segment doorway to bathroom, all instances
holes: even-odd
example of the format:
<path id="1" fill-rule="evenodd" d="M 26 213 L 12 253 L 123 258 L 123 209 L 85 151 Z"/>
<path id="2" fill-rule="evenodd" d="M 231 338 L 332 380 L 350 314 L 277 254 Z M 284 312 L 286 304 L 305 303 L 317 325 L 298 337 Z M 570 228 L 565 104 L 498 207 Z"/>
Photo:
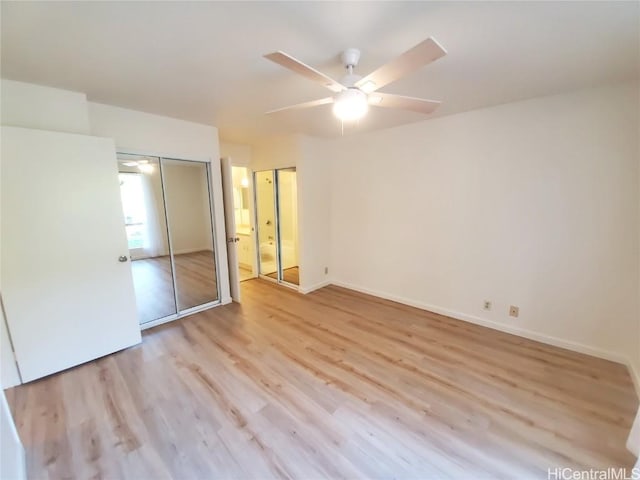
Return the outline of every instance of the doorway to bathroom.
<path id="1" fill-rule="evenodd" d="M 298 232 L 297 191 L 297 177 L 295 168 L 280 169 L 255 172 L 254 176 L 258 258 L 259 277 L 295 288 L 299 285 L 299 255 Z"/>
<path id="2" fill-rule="evenodd" d="M 251 206 L 252 198 L 250 184 L 250 172 L 248 168 L 239 166 L 232 166 L 232 174 L 233 196 L 235 227 L 235 236 L 234 240 L 237 244 L 237 256 L 239 275 L 239 281 L 241 282 L 255 277 L 254 270 L 255 257 L 254 252 L 254 243 L 252 237 Z"/>

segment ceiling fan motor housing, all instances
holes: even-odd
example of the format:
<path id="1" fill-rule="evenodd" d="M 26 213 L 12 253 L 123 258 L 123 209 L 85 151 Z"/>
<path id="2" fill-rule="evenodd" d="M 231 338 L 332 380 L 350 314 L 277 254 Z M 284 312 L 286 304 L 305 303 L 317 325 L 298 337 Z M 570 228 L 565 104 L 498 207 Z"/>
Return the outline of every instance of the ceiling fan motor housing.
<path id="1" fill-rule="evenodd" d="M 353 48 L 347 48 L 342 54 L 341 59 L 346 69 L 350 66 L 353 67 L 357 66 L 360 58 L 361 53 L 359 49 Z"/>

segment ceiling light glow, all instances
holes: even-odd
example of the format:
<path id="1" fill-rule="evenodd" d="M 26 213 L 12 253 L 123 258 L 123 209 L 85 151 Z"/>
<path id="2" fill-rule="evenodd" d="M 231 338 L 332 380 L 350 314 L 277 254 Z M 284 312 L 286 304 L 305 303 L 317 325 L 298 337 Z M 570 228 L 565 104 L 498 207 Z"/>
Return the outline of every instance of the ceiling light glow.
<path id="1" fill-rule="evenodd" d="M 356 88 L 349 88 L 338 93 L 334 99 L 333 112 L 336 117 L 343 121 L 355 121 L 360 119 L 365 116 L 368 110 L 367 94 Z"/>

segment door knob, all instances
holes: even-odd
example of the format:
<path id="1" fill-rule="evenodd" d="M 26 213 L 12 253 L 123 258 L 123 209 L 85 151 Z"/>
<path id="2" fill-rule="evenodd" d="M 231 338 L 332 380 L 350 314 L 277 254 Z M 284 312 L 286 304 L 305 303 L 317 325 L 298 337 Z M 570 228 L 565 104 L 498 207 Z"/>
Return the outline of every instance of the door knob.
<path id="1" fill-rule="evenodd" d="M 118 261 L 121 262 L 127 262 L 128 258 L 129 257 L 122 255 L 124 256 L 119 256 Z"/>

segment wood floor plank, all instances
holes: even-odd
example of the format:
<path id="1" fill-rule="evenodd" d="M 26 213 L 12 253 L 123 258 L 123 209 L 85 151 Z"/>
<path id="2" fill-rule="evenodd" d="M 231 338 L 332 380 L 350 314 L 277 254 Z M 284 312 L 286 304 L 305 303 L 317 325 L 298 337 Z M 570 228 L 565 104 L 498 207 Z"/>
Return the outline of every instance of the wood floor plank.
<path id="1" fill-rule="evenodd" d="M 145 331 L 141 345 L 8 391 L 7 397 L 26 448 L 30 478 L 172 478 L 177 479 L 358 478 L 547 478 L 547 468 L 560 467 L 586 468 L 631 467 L 635 460 L 624 445 L 639 402 L 626 367 L 334 286 L 304 295 L 259 279 L 242 282 L 242 303 L 223 306 Z"/>

